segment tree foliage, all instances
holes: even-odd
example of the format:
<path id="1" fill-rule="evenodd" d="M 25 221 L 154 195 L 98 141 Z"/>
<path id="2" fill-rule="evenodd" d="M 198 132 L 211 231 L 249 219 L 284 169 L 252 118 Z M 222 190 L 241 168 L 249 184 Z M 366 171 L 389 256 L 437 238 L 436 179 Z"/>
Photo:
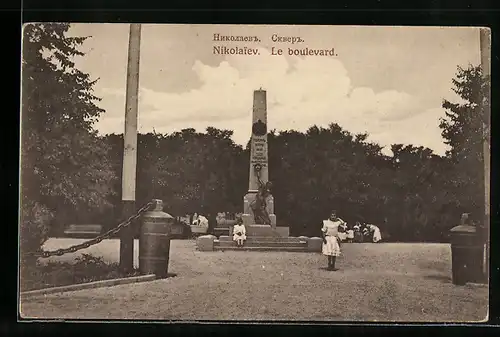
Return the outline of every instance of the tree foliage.
<path id="1" fill-rule="evenodd" d="M 248 159 L 244 160 L 243 149 L 231 140 L 232 131 L 208 128 L 206 133 L 198 133 L 192 129 L 187 129 L 168 135 L 152 133 L 140 134 L 138 138 L 137 189 L 136 200 L 138 204 L 146 203 L 153 198 L 158 198 L 164 200 L 167 211 L 177 215 L 183 215 L 189 212 L 200 212 L 213 214 L 222 210 L 233 212 L 239 211 L 240 205 L 240 200 L 246 191 L 244 171 L 248 171 Z M 104 137 L 113 150 L 112 160 L 117 171 L 121 175 L 121 159 L 123 152 L 123 136 L 114 134 Z"/>
<path id="2" fill-rule="evenodd" d="M 92 127 L 103 110 L 96 105 L 99 100 L 93 93 L 93 86 L 97 82 L 75 67 L 74 58 L 83 55 L 79 48 L 87 37 L 67 37 L 69 24 L 30 24 L 25 26 L 23 33 L 22 86 L 21 181 L 22 209 L 22 222 L 37 221 L 37 211 L 33 211 L 34 204 L 53 216 L 56 221 L 63 222 L 74 214 L 84 217 L 88 215 L 90 210 L 95 213 L 110 205 L 106 198 L 114 192 L 110 184 L 116 176 L 107 159 L 108 148 Z M 42 230 L 40 239 L 34 242 L 42 242 L 47 231 Z M 27 232 L 21 231 L 21 236 L 28 236 Z"/>
<path id="3" fill-rule="evenodd" d="M 461 98 L 460 102 L 443 101 L 443 106 L 446 110 L 446 117 L 441 119 L 442 136 L 451 148 L 447 153 L 447 158 L 453 163 L 453 167 L 449 174 L 450 189 L 454 191 L 450 194 L 455 196 L 455 203 L 462 208 L 470 212 L 478 220 L 483 212 L 484 202 L 484 171 L 483 142 L 485 134 L 489 131 L 484 129 L 486 115 L 483 109 L 490 104 L 488 100 L 489 78 L 484 78 L 480 67 L 469 65 L 468 69 L 458 67 L 457 77 L 453 79 L 454 91 Z"/>

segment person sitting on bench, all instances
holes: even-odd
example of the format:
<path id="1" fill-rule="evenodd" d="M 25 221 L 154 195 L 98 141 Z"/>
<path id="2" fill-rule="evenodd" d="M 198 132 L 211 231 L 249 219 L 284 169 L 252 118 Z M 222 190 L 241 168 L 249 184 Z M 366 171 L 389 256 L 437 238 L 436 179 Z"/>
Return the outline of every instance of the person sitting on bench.
<path id="1" fill-rule="evenodd" d="M 242 247 L 246 238 L 246 229 L 244 225 L 243 226 L 243 221 L 241 217 L 236 218 L 236 223 L 233 228 L 233 241 L 235 241 L 238 247 Z"/>

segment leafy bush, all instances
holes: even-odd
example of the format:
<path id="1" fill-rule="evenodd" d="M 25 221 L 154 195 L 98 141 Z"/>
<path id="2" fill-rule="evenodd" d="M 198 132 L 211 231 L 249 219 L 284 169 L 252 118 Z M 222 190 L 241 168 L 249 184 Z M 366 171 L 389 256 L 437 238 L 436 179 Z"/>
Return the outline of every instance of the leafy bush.
<path id="1" fill-rule="evenodd" d="M 107 264 L 101 257 L 95 257 L 91 255 L 87 254 L 82 254 L 82 256 L 77 258 L 76 262 L 73 266 L 73 276 L 75 280 L 81 280 L 81 282 L 90 282 L 94 281 L 99 280 L 102 275 L 107 275 L 113 272 L 118 271 L 118 264 L 116 263 Z"/>
<path id="2" fill-rule="evenodd" d="M 22 266 L 20 282 L 21 291 L 25 291 L 37 289 L 98 281 L 139 275 L 139 271 L 135 270 L 130 273 L 125 273 L 120 270 L 118 263 L 106 263 L 102 258 L 93 256 L 88 254 L 82 254 L 82 256 L 78 257 L 74 264 L 63 262 L 50 262 L 44 265 L 38 263 L 34 266 Z"/>
<path id="3" fill-rule="evenodd" d="M 30 264 L 32 265 L 37 261 L 28 253 L 40 251 L 43 244 L 48 238 L 49 224 L 53 217 L 53 215 L 51 211 L 43 205 L 37 202 L 28 202 L 23 204 L 21 208 L 20 235 L 21 264 Z"/>

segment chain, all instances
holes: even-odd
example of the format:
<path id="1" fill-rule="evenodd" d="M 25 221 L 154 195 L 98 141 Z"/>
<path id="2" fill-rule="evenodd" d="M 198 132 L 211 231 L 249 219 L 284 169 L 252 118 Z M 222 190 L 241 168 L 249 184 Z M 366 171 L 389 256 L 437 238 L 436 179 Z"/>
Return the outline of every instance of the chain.
<path id="1" fill-rule="evenodd" d="M 30 255 L 43 258 L 47 258 L 53 256 L 61 256 L 67 253 L 73 253 L 82 249 L 85 249 L 91 246 L 99 243 L 104 240 L 108 239 L 115 234 L 119 232 L 124 228 L 128 226 L 134 221 L 140 217 L 144 212 L 148 211 L 153 204 L 153 202 L 149 202 L 138 210 L 135 215 L 131 216 L 120 224 L 97 237 L 76 245 L 71 246 L 67 248 L 58 249 L 53 251 L 45 251 L 29 253 Z"/>

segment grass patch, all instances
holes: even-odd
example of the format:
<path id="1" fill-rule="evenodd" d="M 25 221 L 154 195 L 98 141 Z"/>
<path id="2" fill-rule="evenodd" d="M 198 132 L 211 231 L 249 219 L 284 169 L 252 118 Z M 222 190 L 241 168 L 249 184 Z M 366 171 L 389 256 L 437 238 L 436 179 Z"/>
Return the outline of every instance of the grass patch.
<path id="1" fill-rule="evenodd" d="M 100 257 L 96 257 L 89 254 L 83 254 L 79 257 L 77 257 L 74 263 L 52 261 L 45 264 L 38 263 L 34 266 L 23 266 L 21 270 L 20 285 L 20 291 L 26 291 L 35 290 L 53 287 L 64 286 L 118 278 L 138 276 L 140 272 L 136 269 L 130 273 L 125 273 L 120 270 L 118 263 L 107 263 Z"/>

